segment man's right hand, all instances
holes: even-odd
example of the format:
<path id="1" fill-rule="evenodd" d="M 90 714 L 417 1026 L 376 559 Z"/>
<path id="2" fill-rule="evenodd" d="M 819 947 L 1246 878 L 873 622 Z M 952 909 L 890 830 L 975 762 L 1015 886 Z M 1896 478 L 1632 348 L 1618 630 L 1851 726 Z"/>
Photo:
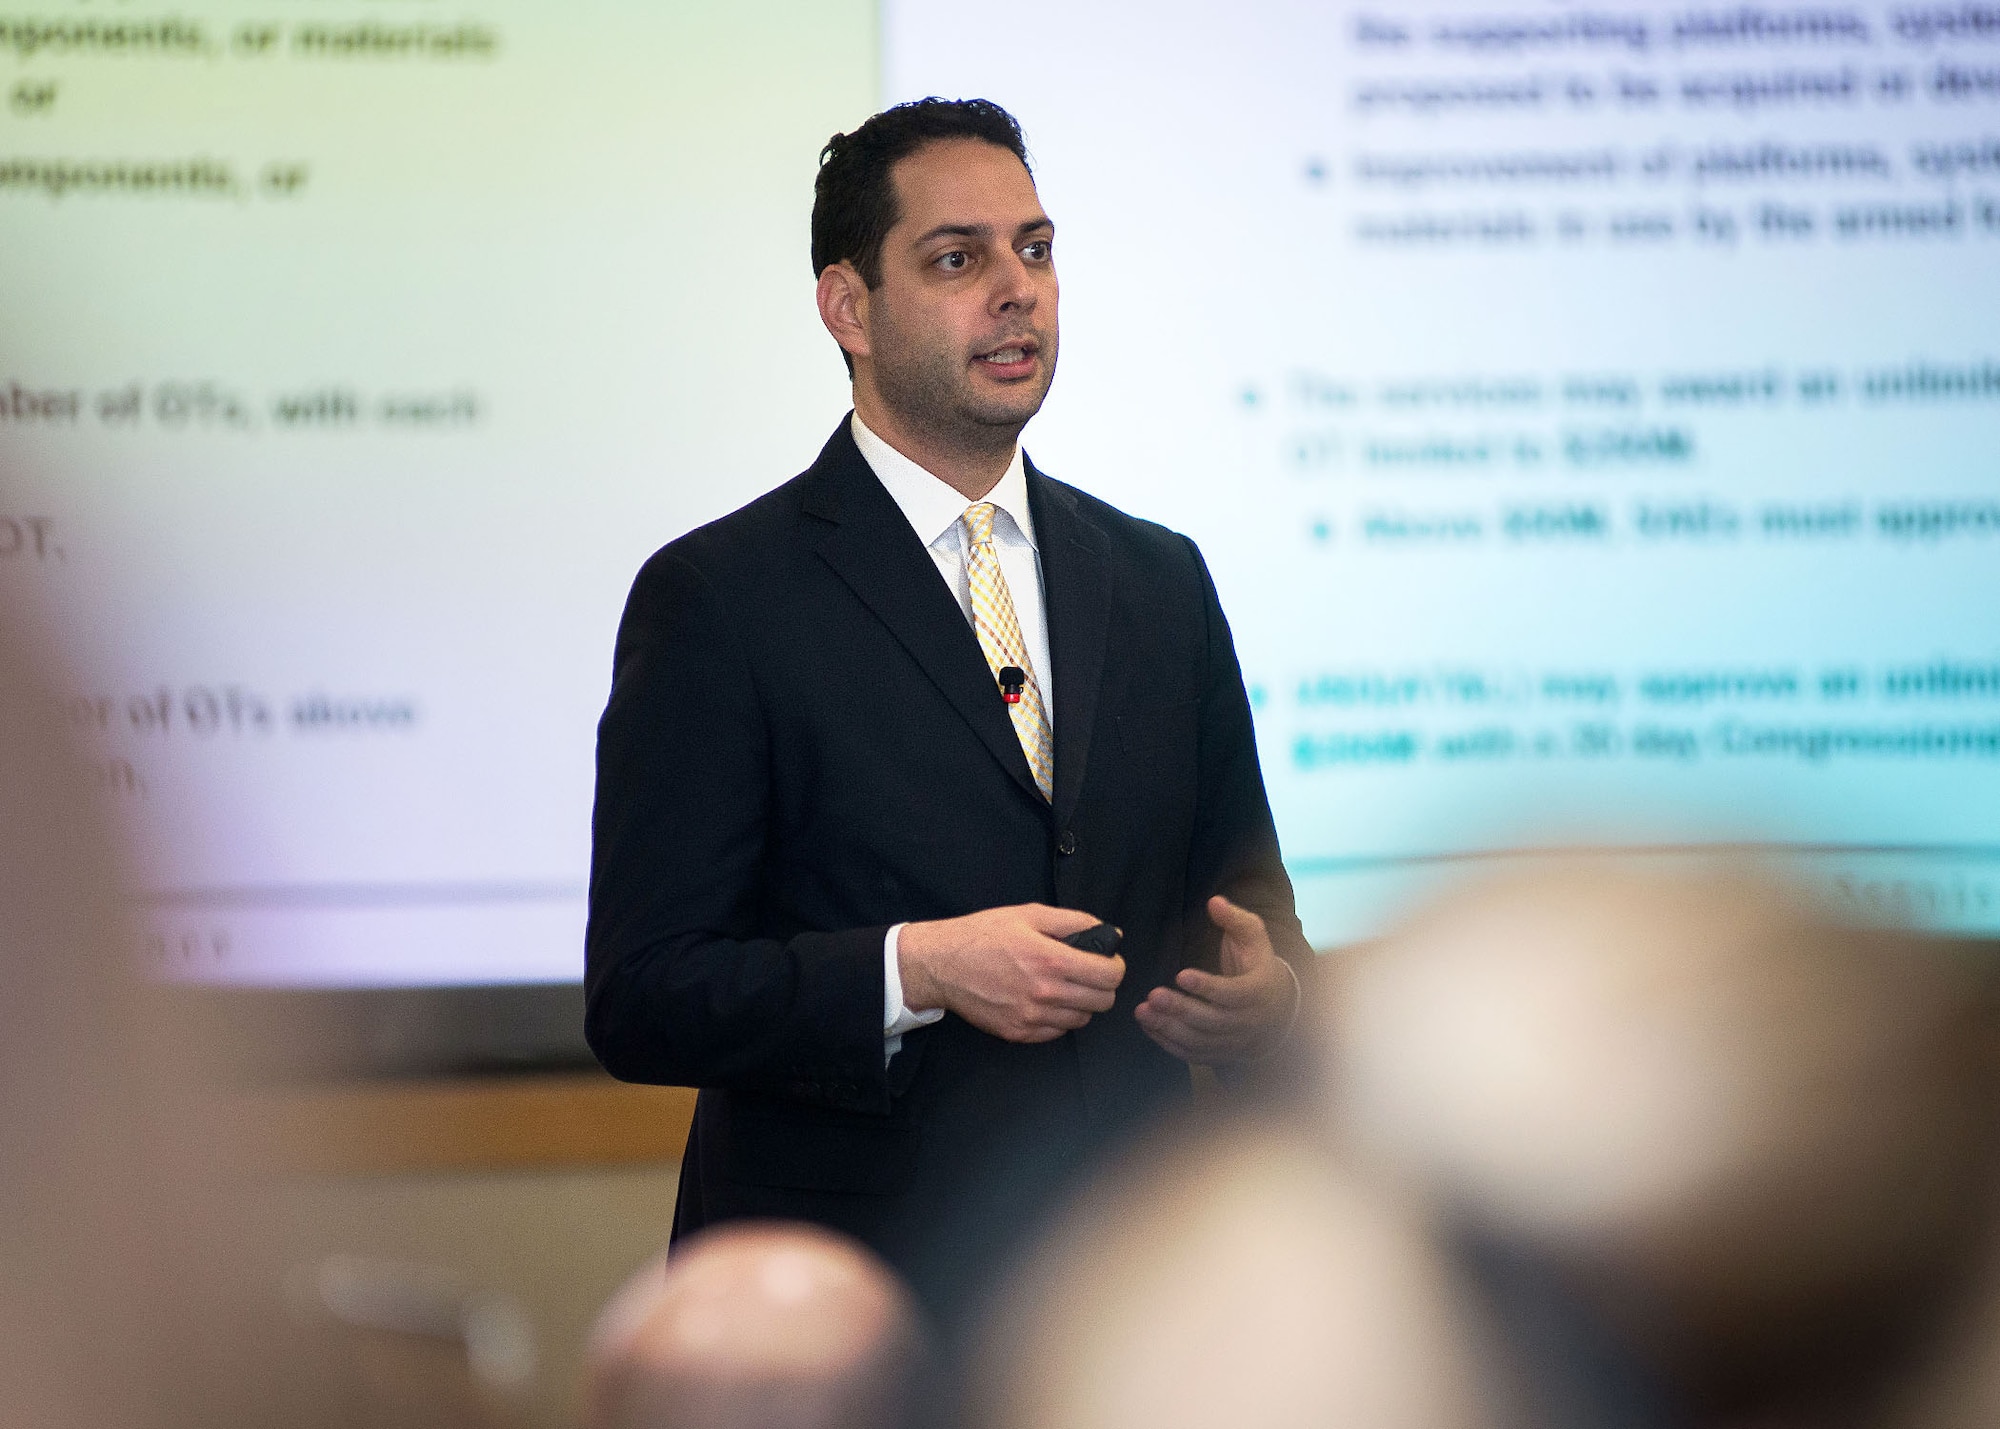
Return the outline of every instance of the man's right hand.
<path id="1" fill-rule="evenodd" d="M 906 1006 L 915 1012 L 943 1007 L 990 1034 L 1016 1043 L 1046 1042 L 1085 1025 L 1092 1015 L 1109 1010 L 1127 968 L 1123 959 L 1072 949 L 1058 940 L 1095 925 L 1099 920 L 1078 910 L 1028 904 L 987 910 L 957 918 L 905 924 L 897 937 L 898 964 Z"/>

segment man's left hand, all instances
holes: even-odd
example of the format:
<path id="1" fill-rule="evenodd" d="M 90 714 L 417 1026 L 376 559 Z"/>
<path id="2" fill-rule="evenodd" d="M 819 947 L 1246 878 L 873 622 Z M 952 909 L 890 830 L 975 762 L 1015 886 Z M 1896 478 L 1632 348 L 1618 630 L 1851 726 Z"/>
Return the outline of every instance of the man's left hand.
<path id="1" fill-rule="evenodd" d="M 1264 922 L 1259 916 L 1218 895 L 1208 902 L 1209 917 L 1222 931 L 1220 975 L 1190 968 L 1180 971 L 1173 986 L 1156 987 L 1134 1011 L 1141 1028 L 1162 1048 L 1185 1061 L 1210 1065 L 1243 1061 L 1264 1053 L 1286 1032 L 1295 1012 L 1299 989 L 1294 975 L 1274 950 Z"/>

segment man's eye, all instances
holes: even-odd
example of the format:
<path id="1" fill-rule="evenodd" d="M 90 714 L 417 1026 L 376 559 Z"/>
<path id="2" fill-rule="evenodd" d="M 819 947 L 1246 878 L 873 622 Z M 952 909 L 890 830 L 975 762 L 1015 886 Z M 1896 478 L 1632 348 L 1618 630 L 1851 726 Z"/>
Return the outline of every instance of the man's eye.
<path id="1" fill-rule="evenodd" d="M 1025 246 L 1022 251 L 1024 257 L 1031 262 L 1047 262 L 1051 255 L 1051 247 L 1049 242 L 1045 240 L 1038 240 Z"/>
<path id="2" fill-rule="evenodd" d="M 942 255 L 936 260 L 937 264 L 948 271 L 962 271 L 969 263 L 969 255 L 962 251 L 953 251 Z"/>

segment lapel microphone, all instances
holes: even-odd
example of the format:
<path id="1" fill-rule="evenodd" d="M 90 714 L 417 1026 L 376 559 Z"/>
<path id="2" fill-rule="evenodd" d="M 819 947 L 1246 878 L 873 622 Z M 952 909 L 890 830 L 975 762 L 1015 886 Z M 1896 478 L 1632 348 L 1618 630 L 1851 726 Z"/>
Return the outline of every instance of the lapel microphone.
<path id="1" fill-rule="evenodd" d="M 1004 701 L 1009 705 L 1014 705 L 1020 702 L 1025 687 L 1026 677 L 1025 671 L 1018 666 L 1008 665 L 1002 667 L 997 673 L 997 678 Z"/>

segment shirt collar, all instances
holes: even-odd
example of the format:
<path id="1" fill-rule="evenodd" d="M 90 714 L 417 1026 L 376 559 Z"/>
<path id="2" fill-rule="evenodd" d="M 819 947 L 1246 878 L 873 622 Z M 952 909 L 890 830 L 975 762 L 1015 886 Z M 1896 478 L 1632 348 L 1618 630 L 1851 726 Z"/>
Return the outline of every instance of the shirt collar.
<path id="1" fill-rule="evenodd" d="M 924 545 L 930 547 L 952 530 L 971 503 L 963 494 L 888 444 L 854 414 L 850 420 L 853 437 L 866 461 L 897 504 Z M 1028 499 L 1023 454 L 1017 443 L 1008 466 L 997 485 L 982 499 L 1006 513 L 1031 548 L 1037 545 Z"/>

